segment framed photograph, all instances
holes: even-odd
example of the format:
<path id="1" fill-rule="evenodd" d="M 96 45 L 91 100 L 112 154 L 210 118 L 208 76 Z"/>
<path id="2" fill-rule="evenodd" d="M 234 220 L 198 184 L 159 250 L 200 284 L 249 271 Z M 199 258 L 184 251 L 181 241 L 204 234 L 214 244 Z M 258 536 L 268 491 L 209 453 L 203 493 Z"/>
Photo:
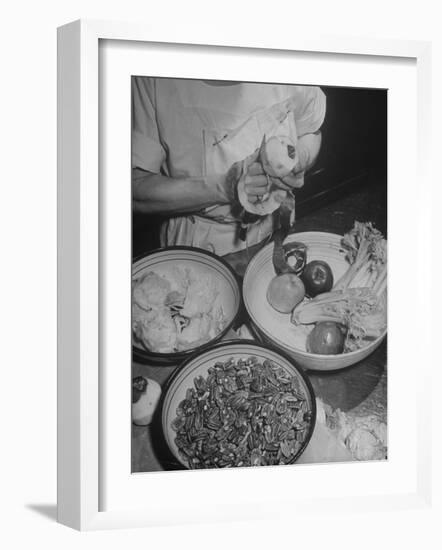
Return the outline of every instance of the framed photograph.
<path id="1" fill-rule="evenodd" d="M 59 328 L 58 383 L 58 520 L 80 530 L 196 522 L 276 518 L 333 507 L 340 510 L 427 506 L 431 496 L 430 437 L 425 421 L 431 408 L 426 388 L 431 364 L 419 361 L 428 345 L 431 234 L 425 217 L 431 191 L 428 173 L 430 47 L 428 43 L 354 39 L 284 39 L 271 45 L 252 39 L 213 44 L 183 35 L 170 37 L 142 26 L 81 20 L 58 29 Z M 411 333 L 408 319 L 421 319 Z M 412 211 L 414 231 L 407 229 Z"/>

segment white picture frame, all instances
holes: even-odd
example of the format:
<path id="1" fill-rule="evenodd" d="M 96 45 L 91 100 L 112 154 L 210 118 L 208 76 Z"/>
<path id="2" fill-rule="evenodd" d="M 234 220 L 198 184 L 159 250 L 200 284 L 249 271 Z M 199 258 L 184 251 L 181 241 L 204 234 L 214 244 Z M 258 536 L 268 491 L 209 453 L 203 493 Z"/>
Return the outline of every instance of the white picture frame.
<path id="1" fill-rule="evenodd" d="M 147 507 L 128 506 L 127 501 L 104 511 L 99 488 L 103 482 L 102 453 L 108 448 L 101 443 L 100 374 L 103 368 L 100 344 L 102 318 L 100 310 L 104 296 L 101 286 L 102 258 L 100 216 L 102 212 L 99 166 L 100 144 L 99 116 L 101 107 L 99 89 L 101 41 L 124 41 L 129 47 L 133 44 L 167 44 L 172 48 L 227 48 L 231 56 L 240 51 L 267 51 L 282 55 L 299 52 L 320 56 L 363 56 L 397 60 L 407 59 L 416 64 L 417 99 L 417 165 L 420 182 L 416 204 L 420 240 L 428 244 L 419 250 L 420 266 L 415 277 L 429 284 L 425 270 L 429 266 L 431 241 L 428 218 L 425 212 L 425 201 L 430 202 L 431 186 L 428 166 L 429 130 L 431 107 L 429 92 L 431 46 L 428 42 L 375 40 L 352 37 L 281 37 L 270 44 L 262 37 L 229 39 L 187 36 L 185 29 L 178 35 L 168 36 L 166 31 L 135 24 L 95 21 L 76 21 L 58 29 L 58 386 L 58 522 L 80 530 L 143 526 L 183 522 L 260 518 L 262 505 L 267 496 L 243 513 L 233 503 L 228 513 L 206 510 L 204 504 L 189 506 L 191 514 L 170 505 Z M 394 491 L 381 494 L 338 496 L 333 505 L 343 511 L 356 508 L 363 510 L 427 506 L 431 499 L 430 433 L 425 420 L 430 414 L 430 401 L 423 391 L 430 378 L 429 362 L 416 382 L 416 417 L 412 425 L 416 428 L 415 483 L 412 490 Z M 326 510 L 330 503 L 330 497 L 302 498 L 303 512 Z M 421 294 L 415 312 L 430 311 L 429 298 Z M 300 504 L 281 492 L 280 497 L 287 512 Z M 150 478 L 154 494 L 166 477 L 159 473 L 155 482 Z M 268 482 L 276 473 L 270 469 L 257 475 Z M 187 473 L 173 473 L 176 486 Z M 215 473 L 203 472 L 205 483 L 209 475 L 215 484 Z M 425 345 L 425 321 L 423 323 L 421 346 Z M 237 481 L 243 471 L 229 473 Z M 289 473 L 278 471 L 278 480 Z"/>

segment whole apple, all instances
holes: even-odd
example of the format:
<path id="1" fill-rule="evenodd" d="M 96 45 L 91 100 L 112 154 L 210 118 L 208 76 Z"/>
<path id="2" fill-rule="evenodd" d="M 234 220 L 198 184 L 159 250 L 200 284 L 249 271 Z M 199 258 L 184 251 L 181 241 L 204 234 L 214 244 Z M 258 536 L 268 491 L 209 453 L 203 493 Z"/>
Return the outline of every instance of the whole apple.
<path id="1" fill-rule="evenodd" d="M 304 283 L 306 292 L 309 297 L 314 297 L 322 293 L 330 291 L 333 287 L 334 280 L 332 271 L 329 265 L 325 261 L 317 260 L 313 260 L 306 265 L 301 275 L 303 283 Z"/>
<path id="2" fill-rule="evenodd" d="M 270 305 L 277 311 L 281 313 L 290 313 L 303 299 L 305 295 L 305 288 L 301 279 L 296 275 L 292 273 L 285 273 L 274 277 L 271 281 L 267 291 L 267 299 Z"/>

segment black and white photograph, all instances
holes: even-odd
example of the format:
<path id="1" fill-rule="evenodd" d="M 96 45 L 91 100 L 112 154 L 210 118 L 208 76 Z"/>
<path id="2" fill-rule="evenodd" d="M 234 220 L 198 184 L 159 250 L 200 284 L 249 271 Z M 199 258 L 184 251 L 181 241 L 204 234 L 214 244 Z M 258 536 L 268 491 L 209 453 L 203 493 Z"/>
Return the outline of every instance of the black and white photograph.
<path id="1" fill-rule="evenodd" d="M 439 337 L 441 194 L 438 142 L 442 120 L 442 40 L 437 2 L 356 4 L 348 0 L 305 2 L 160 2 L 24 2 L 9 3 L 4 10 L 2 112 L 3 147 L 2 276 L 3 457 L 3 522 L 0 546 L 9 550 L 44 544 L 45 550 L 128 546 L 158 549 L 265 550 L 306 546 L 310 549 L 441 548 L 441 435 L 438 401 L 441 384 Z"/>
<path id="2" fill-rule="evenodd" d="M 132 226 L 132 365 L 131 382 L 132 402 L 132 472 L 366 461 L 388 460 L 387 371 L 387 89 L 335 87 L 312 83 L 278 83 L 162 78 L 140 75 L 131 78 Z"/>

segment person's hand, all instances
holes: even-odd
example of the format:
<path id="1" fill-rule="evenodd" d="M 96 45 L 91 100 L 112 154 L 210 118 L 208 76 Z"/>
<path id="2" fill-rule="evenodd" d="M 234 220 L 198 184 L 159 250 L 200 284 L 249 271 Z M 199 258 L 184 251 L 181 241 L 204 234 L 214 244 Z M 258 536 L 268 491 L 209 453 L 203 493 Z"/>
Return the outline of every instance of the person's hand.
<path id="1" fill-rule="evenodd" d="M 279 184 L 277 180 L 266 175 L 259 160 L 259 149 L 256 149 L 254 153 L 247 157 L 242 161 L 234 163 L 227 173 L 225 181 L 225 191 L 230 202 L 237 202 L 237 186 L 242 177 L 244 180 L 244 188 L 248 200 L 253 204 L 260 202 L 267 197 L 271 187 L 277 186 L 282 188 L 283 186 Z"/>
<path id="2" fill-rule="evenodd" d="M 253 154 L 246 158 L 244 162 L 245 178 L 245 190 L 249 200 L 253 205 L 266 199 L 270 190 L 277 188 L 288 191 L 302 187 L 304 184 L 304 177 L 308 162 L 307 156 L 302 151 L 298 151 L 298 157 L 294 170 L 288 175 L 281 178 L 272 178 L 264 173 L 262 164 L 259 160 L 259 150 L 257 149 Z M 285 197 L 285 193 L 279 193 L 282 201 Z"/>
<path id="3" fill-rule="evenodd" d="M 291 189 L 295 189 L 303 187 L 304 183 L 304 179 L 306 168 L 307 168 L 302 161 L 300 156 L 298 156 L 298 160 L 296 163 L 295 167 L 290 174 L 281 178 L 280 179 L 284 185 Z"/>
<path id="4" fill-rule="evenodd" d="M 269 192 L 272 184 L 271 178 L 264 173 L 262 166 L 260 162 L 255 161 L 249 165 L 244 176 L 244 188 L 248 201 L 253 204 L 260 202 L 265 199 Z"/>
<path id="5" fill-rule="evenodd" d="M 305 170 L 301 170 L 297 172 L 293 171 L 288 175 L 282 178 L 281 179 L 281 180 L 285 185 L 291 189 L 295 189 L 303 187 L 304 183 Z"/>
<path id="6" fill-rule="evenodd" d="M 312 134 L 307 134 L 299 138 L 296 147 L 297 160 L 294 168 L 288 176 L 281 178 L 283 184 L 292 189 L 301 188 L 304 184 L 304 176 L 306 171 L 312 167 L 319 153 L 321 142 L 321 133 L 319 132 Z"/>

